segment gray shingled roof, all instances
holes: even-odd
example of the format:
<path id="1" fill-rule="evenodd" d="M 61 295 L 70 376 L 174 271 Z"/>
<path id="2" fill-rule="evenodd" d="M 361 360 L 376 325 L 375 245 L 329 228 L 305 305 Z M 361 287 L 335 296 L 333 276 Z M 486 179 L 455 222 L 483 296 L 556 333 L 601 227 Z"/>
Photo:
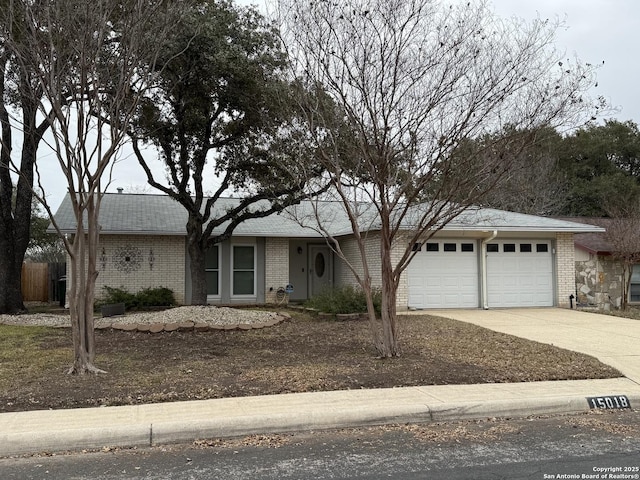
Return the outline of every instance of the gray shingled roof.
<path id="1" fill-rule="evenodd" d="M 179 203 L 165 195 L 110 193 L 103 196 L 100 213 L 101 234 L 174 235 L 186 235 L 187 213 Z M 351 227 L 340 202 L 304 202 L 287 211 L 264 218 L 251 219 L 238 226 L 233 235 L 238 236 L 305 237 L 317 237 L 321 236 L 312 227 L 316 224 L 313 214 L 315 205 L 319 209 L 324 225 L 329 225 L 332 234 L 337 236 L 351 233 Z M 483 231 L 494 230 L 516 232 L 567 232 L 578 233 L 601 232 L 602 228 L 582 223 L 490 209 L 473 209 L 464 213 L 446 226 L 443 230 L 458 231 Z M 56 212 L 55 218 L 63 233 L 74 233 L 76 224 L 68 194 Z M 378 226 L 374 209 L 363 204 L 359 222 L 363 229 L 376 230 Z M 238 203 L 239 199 L 225 198 L 216 203 L 216 209 L 221 212 Z"/>
<path id="2" fill-rule="evenodd" d="M 593 254 L 608 255 L 614 250 L 613 246 L 607 241 L 605 231 L 613 220 L 609 218 L 595 217 L 570 217 L 568 218 L 563 218 L 563 220 L 573 221 L 581 223 L 586 223 L 599 226 L 604 229 L 600 232 L 583 233 L 575 235 L 574 240 L 576 246 Z"/>
<path id="3" fill-rule="evenodd" d="M 184 208 L 170 197 L 162 195 L 112 194 L 105 194 L 102 200 L 99 220 L 102 227 L 102 233 L 109 234 L 158 234 L 185 235 L 186 215 Z M 55 215 L 55 219 L 61 230 L 65 233 L 75 232 L 76 222 L 72 207 L 70 197 L 67 193 Z"/>
<path id="4" fill-rule="evenodd" d="M 552 218 L 485 208 L 479 208 L 466 211 L 455 220 L 448 225 L 446 229 L 456 230 L 458 225 L 463 230 L 495 230 L 513 232 L 557 232 L 576 233 L 601 232 L 605 230 L 598 226 Z"/>

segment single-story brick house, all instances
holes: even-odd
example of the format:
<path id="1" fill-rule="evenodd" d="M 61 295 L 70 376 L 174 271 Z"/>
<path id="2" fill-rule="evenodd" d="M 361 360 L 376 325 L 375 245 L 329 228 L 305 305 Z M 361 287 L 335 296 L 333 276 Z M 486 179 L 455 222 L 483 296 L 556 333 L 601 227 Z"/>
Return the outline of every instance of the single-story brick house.
<path id="1" fill-rule="evenodd" d="M 473 209 L 460 216 L 423 244 L 414 245 L 416 254 L 401 280 L 397 299 L 399 309 L 561 306 L 568 307 L 570 295 L 575 293 L 574 235 L 602 231 L 599 227 L 567 221 L 489 209 Z M 326 287 L 355 284 L 352 273 L 331 251 L 320 234 L 300 221 L 293 221 L 291 211 L 243 223 L 236 229 L 232 238 L 210 249 L 207 256 L 206 267 L 210 304 L 278 303 L 283 300 L 283 289 L 288 293 L 288 301 L 304 301 Z M 100 213 L 101 232 L 98 259 L 97 294 L 104 286 L 123 287 L 132 292 L 142 288 L 163 286 L 172 289 L 179 304 L 190 304 L 191 292 L 185 225 L 187 216 L 182 206 L 167 196 L 160 195 L 116 193 L 104 195 Z M 338 202 L 325 202 L 320 206 L 344 253 L 357 264 L 358 253 L 349 224 Z M 75 223 L 68 196 L 57 210 L 56 220 L 64 233 L 73 233 Z M 371 245 L 371 265 L 379 265 L 378 234 L 374 222 L 369 222 L 368 241 Z M 216 207 L 223 209 L 239 200 L 223 198 Z M 311 204 L 303 204 L 292 210 L 308 212 Z"/>

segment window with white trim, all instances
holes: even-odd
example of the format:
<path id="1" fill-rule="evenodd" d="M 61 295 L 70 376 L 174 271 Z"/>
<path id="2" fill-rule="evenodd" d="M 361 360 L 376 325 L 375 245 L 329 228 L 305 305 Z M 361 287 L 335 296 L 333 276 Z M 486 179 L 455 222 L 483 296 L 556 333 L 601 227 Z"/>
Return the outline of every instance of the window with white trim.
<path id="1" fill-rule="evenodd" d="M 207 288 L 207 295 L 216 296 L 220 295 L 219 287 L 220 281 L 220 268 L 219 247 L 218 245 L 214 245 L 207 250 L 205 260 L 205 277 Z"/>
<path id="2" fill-rule="evenodd" d="M 255 296 L 255 283 L 256 279 L 255 272 L 255 260 L 256 254 L 254 245 L 234 245 L 232 248 L 232 295 L 237 296 Z"/>

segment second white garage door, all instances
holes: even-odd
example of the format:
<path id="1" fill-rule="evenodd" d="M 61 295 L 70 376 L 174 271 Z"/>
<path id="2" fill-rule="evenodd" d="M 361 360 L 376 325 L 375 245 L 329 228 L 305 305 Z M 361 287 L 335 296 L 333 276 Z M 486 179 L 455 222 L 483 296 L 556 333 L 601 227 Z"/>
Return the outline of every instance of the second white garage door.
<path id="1" fill-rule="evenodd" d="M 408 281 L 408 308 L 477 308 L 479 304 L 479 286 L 477 242 L 473 240 L 455 240 L 439 239 L 429 241 L 421 246 L 407 269 Z"/>
<path id="2" fill-rule="evenodd" d="M 546 240 L 502 240 L 492 242 L 487 245 L 487 265 L 488 303 L 489 308 L 496 307 L 522 307 L 553 306 L 554 302 L 553 272 L 552 251 L 551 242 Z"/>

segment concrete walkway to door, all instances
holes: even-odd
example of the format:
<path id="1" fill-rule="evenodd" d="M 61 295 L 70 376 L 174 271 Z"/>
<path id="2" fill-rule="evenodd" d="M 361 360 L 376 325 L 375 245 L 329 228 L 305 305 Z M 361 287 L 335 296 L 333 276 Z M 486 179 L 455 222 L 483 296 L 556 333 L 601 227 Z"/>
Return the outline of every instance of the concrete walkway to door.
<path id="1" fill-rule="evenodd" d="M 470 310 L 425 310 L 418 312 L 408 312 L 412 314 L 429 314 L 471 323 L 496 331 L 540 342 L 554 345 L 561 348 L 588 354 L 617 369 L 626 377 L 640 385 L 640 320 L 636 320 L 595 313 L 557 308 L 522 308 L 516 309 Z"/>

